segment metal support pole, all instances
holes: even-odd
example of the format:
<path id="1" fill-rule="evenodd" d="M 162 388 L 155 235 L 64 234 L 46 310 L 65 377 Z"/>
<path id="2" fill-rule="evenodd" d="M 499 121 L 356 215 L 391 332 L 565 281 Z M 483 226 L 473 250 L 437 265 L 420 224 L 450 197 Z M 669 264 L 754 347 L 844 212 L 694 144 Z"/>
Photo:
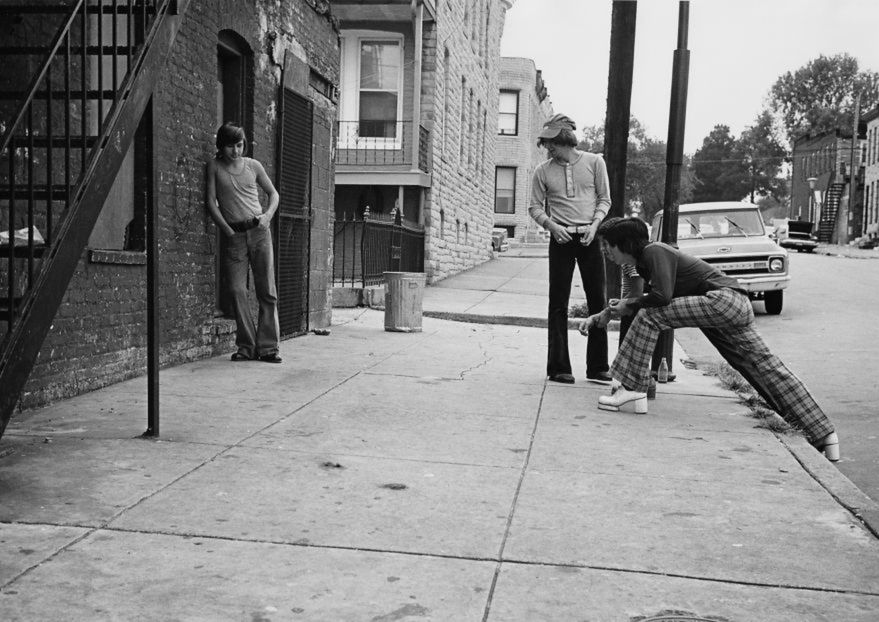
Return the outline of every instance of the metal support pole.
<path id="1" fill-rule="evenodd" d="M 608 85 L 608 94 L 605 127 L 604 156 L 607 165 L 612 205 L 607 216 L 624 217 L 626 203 L 625 190 L 634 56 L 637 2 L 613 0 Z M 612 262 L 606 262 L 606 286 L 608 297 L 620 297 L 621 276 L 620 268 Z"/>
<path id="2" fill-rule="evenodd" d="M 846 211 L 845 228 L 841 233 L 843 237 L 840 238 L 840 243 L 849 243 L 852 234 L 860 235 L 853 227 L 854 213 L 854 206 L 857 189 L 857 184 L 860 167 L 858 148 L 858 130 L 860 114 L 860 106 L 861 98 L 860 93 L 856 96 L 853 123 L 852 135 L 850 147 L 850 168 L 848 202 Z"/>
<path id="3" fill-rule="evenodd" d="M 159 307 L 158 294 L 158 258 L 156 193 L 154 192 L 156 163 L 156 135 L 152 115 L 153 102 L 151 101 L 146 108 L 142 122 L 146 124 L 148 134 L 152 139 L 148 148 L 147 191 L 144 195 L 146 223 L 146 246 L 147 264 L 146 268 L 147 312 L 147 389 L 148 425 L 144 437 L 158 437 L 160 432 L 159 383 L 159 330 L 158 311 Z"/>
<path id="4" fill-rule="evenodd" d="M 667 166 L 661 234 L 661 241 L 673 246 L 677 245 L 678 210 L 679 202 L 681 169 L 683 161 L 683 152 L 688 84 L 689 52 L 687 48 L 687 41 L 689 10 L 689 1 L 680 1 L 679 6 L 678 39 L 673 59 L 673 70 L 667 148 Z M 674 331 L 670 329 L 661 332 L 653 357 L 653 370 L 657 369 L 662 358 L 665 358 L 670 372 L 672 371 Z"/>

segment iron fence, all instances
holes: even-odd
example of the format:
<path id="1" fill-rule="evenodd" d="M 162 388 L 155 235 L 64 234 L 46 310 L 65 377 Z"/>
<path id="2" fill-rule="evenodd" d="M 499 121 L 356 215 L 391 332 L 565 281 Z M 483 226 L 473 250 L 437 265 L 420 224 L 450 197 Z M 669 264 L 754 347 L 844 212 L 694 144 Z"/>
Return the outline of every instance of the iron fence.
<path id="1" fill-rule="evenodd" d="M 424 230 L 419 226 L 403 222 L 399 212 L 395 211 L 391 220 L 383 220 L 370 215 L 368 211 L 362 219 L 344 218 L 334 223 L 334 253 L 333 276 L 334 285 L 344 287 L 380 285 L 384 282 L 384 272 L 424 272 Z"/>
<path id="2" fill-rule="evenodd" d="M 418 168 L 427 172 L 429 164 L 429 145 L 430 131 L 419 125 L 417 135 L 413 131 L 413 121 L 338 121 L 337 126 L 337 140 L 336 163 L 343 165 L 374 166 L 395 165 L 412 165 L 411 146 L 414 140 L 418 140 Z"/>

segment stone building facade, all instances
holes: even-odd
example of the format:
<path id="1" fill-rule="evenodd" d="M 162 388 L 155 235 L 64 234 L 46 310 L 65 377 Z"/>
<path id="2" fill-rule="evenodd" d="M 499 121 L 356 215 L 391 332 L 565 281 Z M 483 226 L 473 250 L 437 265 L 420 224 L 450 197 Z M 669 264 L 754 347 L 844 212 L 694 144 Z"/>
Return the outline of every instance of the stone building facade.
<path id="1" fill-rule="evenodd" d="M 867 244 L 872 245 L 879 243 L 879 106 L 866 114 L 862 119 L 866 126 L 866 139 L 864 147 L 864 206 L 861 222 L 861 236 L 866 238 Z"/>
<path id="2" fill-rule="evenodd" d="M 537 136 L 544 122 L 553 115 L 553 108 L 540 72 L 531 59 L 502 57 L 500 63 L 498 129 L 495 163 L 494 226 L 506 229 L 508 237 L 525 241 L 533 241 L 540 239 L 543 231 L 530 217 L 528 210 L 530 198 L 532 176 L 536 166 L 546 158 L 545 151 L 537 146 Z"/>
<path id="3" fill-rule="evenodd" d="M 436 281 L 481 263 L 491 258 L 491 230 L 493 226 L 493 187 L 500 41 L 509 0 L 386 0 L 382 2 L 332 0 L 333 12 L 340 20 L 343 49 L 340 116 L 337 148 L 340 155 L 336 171 L 336 218 L 362 214 L 366 205 L 386 218 L 394 209 L 402 210 L 404 220 L 424 231 L 424 270 L 429 281 Z M 380 66 L 386 70 L 380 75 L 372 68 Z"/>
<path id="4" fill-rule="evenodd" d="M 205 207 L 205 162 L 215 154 L 215 132 L 221 122 L 232 120 L 247 130 L 249 154 L 260 161 L 281 193 L 283 210 L 285 181 L 278 179 L 282 123 L 294 123 L 310 136 L 310 144 L 284 147 L 284 154 L 300 169 L 301 191 L 310 203 L 298 206 L 297 223 L 307 223 L 294 232 L 279 215 L 275 232 L 281 290 L 289 271 L 281 248 L 285 239 L 295 238 L 297 256 L 290 261 L 299 272 L 280 297 L 280 307 L 300 305 L 301 317 L 284 333 L 289 337 L 331 323 L 333 149 L 339 77 L 339 28 L 325 0 L 195 0 L 178 3 L 183 11 L 179 31 L 149 105 L 152 122 L 144 130 L 146 150 L 155 164 L 153 195 L 158 218 L 160 358 L 162 366 L 182 363 L 234 350 L 234 321 L 223 315 L 223 279 L 218 266 L 218 245 L 223 242 Z M 147 330 L 145 252 L 130 246 L 124 225 L 132 219 L 132 164 L 122 166 L 27 383 L 19 402 L 25 408 L 73 395 L 145 373 Z"/>

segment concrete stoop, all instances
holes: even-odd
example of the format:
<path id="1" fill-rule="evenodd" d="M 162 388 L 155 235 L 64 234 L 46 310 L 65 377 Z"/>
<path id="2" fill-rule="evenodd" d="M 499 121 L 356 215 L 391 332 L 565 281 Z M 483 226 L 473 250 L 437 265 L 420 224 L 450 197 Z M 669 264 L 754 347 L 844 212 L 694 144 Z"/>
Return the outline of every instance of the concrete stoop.
<path id="1" fill-rule="evenodd" d="M 343 308 L 366 307 L 382 310 L 385 306 L 384 302 L 385 290 L 383 285 L 378 286 L 358 287 L 334 287 L 332 291 L 332 306 L 335 308 Z"/>

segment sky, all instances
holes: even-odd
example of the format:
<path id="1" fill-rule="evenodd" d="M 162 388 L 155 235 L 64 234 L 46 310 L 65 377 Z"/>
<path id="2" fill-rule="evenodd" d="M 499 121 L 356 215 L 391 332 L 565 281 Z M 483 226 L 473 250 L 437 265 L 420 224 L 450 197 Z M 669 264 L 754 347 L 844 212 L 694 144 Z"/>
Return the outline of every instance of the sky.
<path id="1" fill-rule="evenodd" d="M 752 124 L 764 106 L 769 89 L 782 74 L 795 71 L 823 53 L 826 57 L 846 52 L 858 60 L 860 70 L 879 71 L 879 45 L 875 44 L 879 25 L 879 3 L 874 0 L 690 0 L 687 39 L 690 60 L 684 150 L 692 156 L 716 124 L 727 125 L 735 137 Z M 500 55 L 531 58 L 541 72 L 555 111 L 572 116 L 579 128 L 605 123 L 612 0 L 516 0 L 507 13 Z M 669 104 L 674 51 L 677 46 L 679 4 L 678 0 L 638 0 L 631 112 L 646 128 L 649 136 L 666 141 L 668 132 Z"/>

